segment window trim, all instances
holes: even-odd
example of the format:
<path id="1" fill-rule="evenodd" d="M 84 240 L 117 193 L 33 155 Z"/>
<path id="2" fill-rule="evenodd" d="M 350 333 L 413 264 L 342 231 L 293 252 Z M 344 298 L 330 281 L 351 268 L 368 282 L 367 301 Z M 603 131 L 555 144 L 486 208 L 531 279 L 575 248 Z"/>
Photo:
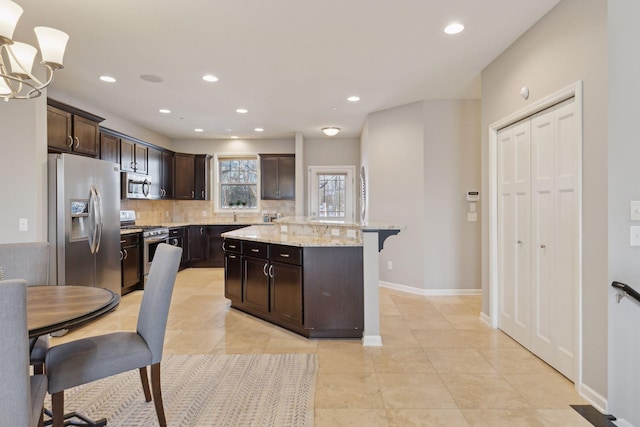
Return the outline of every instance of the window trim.
<path id="1" fill-rule="evenodd" d="M 235 212 L 252 213 L 260 213 L 261 211 L 260 207 L 261 201 L 260 195 L 261 193 L 261 181 L 260 158 L 259 153 L 214 153 L 214 174 L 213 178 L 214 182 L 212 186 L 213 190 L 214 204 L 214 213 L 230 213 Z M 223 209 L 220 205 L 220 197 L 221 189 L 219 165 L 220 160 L 225 160 L 228 159 L 250 159 L 256 161 L 257 180 L 256 184 L 257 198 L 256 208 L 230 209 Z"/>

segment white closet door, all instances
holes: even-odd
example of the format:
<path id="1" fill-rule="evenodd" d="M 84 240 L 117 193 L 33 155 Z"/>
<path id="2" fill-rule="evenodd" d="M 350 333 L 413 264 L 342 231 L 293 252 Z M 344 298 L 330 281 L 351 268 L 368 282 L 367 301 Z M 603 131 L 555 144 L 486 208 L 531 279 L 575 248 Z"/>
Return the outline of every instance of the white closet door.
<path id="1" fill-rule="evenodd" d="M 531 118 L 532 225 L 532 307 L 531 319 L 533 328 L 531 338 L 531 351 L 570 379 L 575 380 L 575 349 L 577 301 L 576 297 L 579 245 L 578 215 L 579 141 L 574 98 Z"/>
<path id="2" fill-rule="evenodd" d="M 530 347 L 531 327 L 531 311 L 530 232 L 530 124 L 528 120 L 501 130 L 498 134 L 498 255 L 499 277 L 499 327 L 504 331 L 526 347 Z"/>

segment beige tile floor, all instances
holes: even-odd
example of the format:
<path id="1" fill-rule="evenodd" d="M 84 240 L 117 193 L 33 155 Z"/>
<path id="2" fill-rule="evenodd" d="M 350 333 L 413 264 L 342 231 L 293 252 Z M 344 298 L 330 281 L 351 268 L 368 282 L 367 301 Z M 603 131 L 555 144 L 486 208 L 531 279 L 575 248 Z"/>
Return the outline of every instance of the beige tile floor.
<path id="1" fill-rule="evenodd" d="M 359 340 L 310 340 L 232 309 L 223 295 L 223 271 L 219 269 L 187 269 L 178 274 L 169 317 L 165 342 L 165 354 L 287 353 L 302 352 L 318 354 L 319 362 L 315 399 L 315 427 L 364 426 L 428 426 L 432 427 L 485 426 L 591 426 L 568 405 L 587 403 L 575 392 L 573 384 L 501 332 L 488 327 L 479 320 L 481 297 L 423 297 L 385 289 L 380 290 L 381 332 L 384 346 L 380 348 L 363 348 Z M 123 297 L 118 309 L 100 320 L 52 341 L 53 345 L 65 341 L 112 331 L 134 329 L 142 293 L 135 292 Z"/>

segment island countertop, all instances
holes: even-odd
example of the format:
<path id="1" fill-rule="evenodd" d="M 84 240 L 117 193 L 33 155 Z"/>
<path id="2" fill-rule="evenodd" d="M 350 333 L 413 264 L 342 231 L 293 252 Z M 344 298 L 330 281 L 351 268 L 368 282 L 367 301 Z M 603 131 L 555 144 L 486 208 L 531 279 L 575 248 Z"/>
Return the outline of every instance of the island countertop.
<path id="1" fill-rule="evenodd" d="M 229 238 L 293 246 L 306 247 L 346 246 L 362 246 L 362 242 L 360 238 L 340 237 L 328 237 L 324 235 L 304 235 L 281 232 L 281 227 L 274 225 L 256 225 L 220 234 L 224 238 Z"/>

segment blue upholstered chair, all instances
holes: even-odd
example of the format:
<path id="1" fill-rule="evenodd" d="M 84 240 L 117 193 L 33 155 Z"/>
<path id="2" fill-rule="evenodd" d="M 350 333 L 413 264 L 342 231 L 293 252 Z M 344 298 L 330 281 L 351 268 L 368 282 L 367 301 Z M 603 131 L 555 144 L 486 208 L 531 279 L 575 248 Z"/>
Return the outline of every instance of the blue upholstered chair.
<path id="1" fill-rule="evenodd" d="M 48 242 L 31 242 L 27 243 L 12 243 L 0 244 L 0 280 L 7 279 L 21 279 L 26 280 L 27 286 L 38 285 L 47 285 L 49 277 L 49 265 L 50 255 Z M 49 337 L 46 335 L 34 339 L 30 357 L 31 363 L 34 367 L 34 372 L 39 374 L 43 373 L 45 355 L 49 345 Z"/>
<path id="2" fill-rule="evenodd" d="M 48 390 L 52 397 L 53 427 L 62 427 L 64 423 L 64 390 L 134 369 L 139 369 L 146 401 L 151 401 L 147 371 L 147 366 L 151 366 L 151 379 L 154 403 L 160 426 L 166 426 L 166 422 L 162 400 L 160 381 L 160 365 L 169 307 L 173 289 L 183 249 L 166 244 L 160 244 L 157 248 L 142 299 L 136 332 L 116 332 L 104 335 L 86 338 L 51 347 L 46 356 L 45 366 L 49 382 Z"/>
<path id="3" fill-rule="evenodd" d="M 26 307 L 26 282 L 22 280 L 6 280 L 0 282 L 0 360 L 3 364 L 0 368 L 0 426 L 37 426 L 42 420 L 44 400 L 47 388 L 47 377 L 43 375 L 29 376 L 29 349 Z"/>

